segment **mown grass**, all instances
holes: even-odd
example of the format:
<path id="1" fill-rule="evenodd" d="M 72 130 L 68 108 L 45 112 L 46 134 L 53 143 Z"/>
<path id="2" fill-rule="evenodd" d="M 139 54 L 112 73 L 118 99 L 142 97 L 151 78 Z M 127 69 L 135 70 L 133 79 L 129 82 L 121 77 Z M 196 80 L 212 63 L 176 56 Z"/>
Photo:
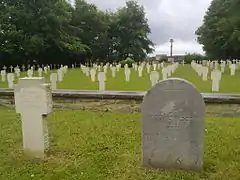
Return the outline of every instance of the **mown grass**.
<path id="1" fill-rule="evenodd" d="M 117 76 L 113 79 L 109 68 L 107 75 L 106 90 L 134 91 L 145 91 L 151 88 L 149 73 L 148 75 L 145 68 L 144 70 L 142 78 L 138 77 L 138 73 L 133 68 L 131 74 L 130 82 L 125 82 L 124 68 L 117 72 Z M 98 90 L 98 82 L 91 82 L 90 77 L 86 77 L 80 69 L 69 69 L 68 73 L 65 76 L 63 82 L 58 83 L 57 88 L 62 89 L 85 90 Z M 196 72 L 192 69 L 190 65 L 181 66 L 181 65 L 171 77 L 177 77 L 185 79 L 191 82 L 202 92 L 211 92 L 211 87 L 210 72 L 209 74 L 208 81 L 202 81 L 202 78 L 198 76 Z M 222 76 L 222 80 L 220 82 L 220 93 L 240 93 L 240 86 L 237 84 L 240 80 L 240 70 L 236 71 L 236 76 L 230 76 L 230 71 L 227 66 L 225 72 Z M 7 83 L 0 82 L 0 88 L 8 88 Z M 45 75 L 46 79 L 49 80 L 50 71 L 47 75 Z M 26 76 L 26 73 L 22 73 L 21 76 L 22 77 Z M 35 70 L 35 76 L 37 76 L 37 72 Z M 50 72 L 57 72 L 54 70 Z"/>
<path id="2" fill-rule="evenodd" d="M 17 179 L 26 180 L 32 179 L 51 180 L 144 180 L 240 180 L 240 118 L 206 118 L 205 148 L 204 159 L 204 168 L 203 172 L 199 174 L 180 171 L 162 171 L 148 170 L 142 167 L 141 162 L 141 127 L 140 114 L 127 114 L 107 112 L 75 111 L 57 111 L 53 113 L 48 117 L 51 143 L 51 147 L 47 157 L 44 161 L 37 161 L 23 155 L 22 150 L 21 122 L 19 117 L 14 110 L 0 107 L 0 125 L 1 129 L 0 134 L 0 179 L 13 180 Z"/>

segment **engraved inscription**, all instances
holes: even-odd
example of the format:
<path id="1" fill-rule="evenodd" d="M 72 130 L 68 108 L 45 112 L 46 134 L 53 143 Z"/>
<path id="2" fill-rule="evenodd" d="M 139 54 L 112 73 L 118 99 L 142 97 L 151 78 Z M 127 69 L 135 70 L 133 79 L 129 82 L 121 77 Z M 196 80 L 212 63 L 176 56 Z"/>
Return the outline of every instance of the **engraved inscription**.
<path id="1" fill-rule="evenodd" d="M 150 116 L 152 120 L 156 121 L 160 121 L 167 122 L 167 123 L 166 127 L 168 128 L 172 128 L 176 129 L 180 128 L 181 124 L 184 124 L 186 128 L 189 125 L 193 119 L 193 117 L 189 117 L 181 116 L 179 117 L 175 116 L 167 115 L 163 113 L 159 113 L 161 114 L 154 114 Z"/>
<path id="2" fill-rule="evenodd" d="M 30 89 L 22 89 L 21 94 L 21 105 L 26 108 L 30 108 L 33 109 L 38 110 L 42 109 L 42 105 L 41 101 L 43 97 L 42 97 L 41 93 L 44 93 L 41 91 L 39 91 L 39 89 L 32 88 Z"/>

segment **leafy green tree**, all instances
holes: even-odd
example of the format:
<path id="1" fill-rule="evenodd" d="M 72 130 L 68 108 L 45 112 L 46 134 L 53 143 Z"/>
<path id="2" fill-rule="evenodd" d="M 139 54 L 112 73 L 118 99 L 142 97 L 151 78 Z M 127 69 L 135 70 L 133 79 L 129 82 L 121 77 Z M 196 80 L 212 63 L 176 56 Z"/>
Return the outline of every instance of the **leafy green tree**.
<path id="1" fill-rule="evenodd" d="M 54 61 L 61 61 L 71 54 L 78 52 L 87 52 L 88 47 L 82 44 L 80 40 L 69 33 L 69 23 L 72 17 L 73 8 L 65 0 L 43 0 L 39 1 L 31 0 L 8 1 L 6 0 L 1 2 L 5 5 L 1 7 L 1 14 L 0 18 L 1 30 L 0 41 L 4 42 L 0 47 L 0 51 L 5 57 L 12 57 L 13 62 L 18 60 L 16 59 L 26 60 L 30 60 L 30 62 L 35 59 L 40 63 L 54 63 Z"/>
<path id="2" fill-rule="evenodd" d="M 108 14 L 97 9 L 97 8 L 94 4 L 90 4 L 88 3 L 84 0 L 76 0 L 74 13 L 73 14 L 72 22 L 71 23 L 73 32 L 75 36 L 80 38 L 84 44 L 88 45 L 91 49 L 91 55 L 93 59 L 105 59 L 108 55 L 109 48 L 108 39 L 108 31 L 109 25 L 108 27 L 109 21 Z"/>
<path id="3" fill-rule="evenodd" d="M 202 61 L 203 60 L 207 60 L 209 59 L 205 56 L 201 54 L 196 53 L 190 54 L 192 53 L 189 53 L 185 55 L 185 63 L 186 63 L 190 64 L 192 61 L 193 60 Z"/>
<path id="4" fill-rule="evenodd" d="M 109 34 L 113 46 L 111 54 L 117 54 L 121 59 L 125 59 L 129 56 L 135 60 L 142 60 L 146 58 L 148 53 L 149 54 L 153 51 L 152 47 L 153 45 L 152 41 L 148 38 L 148 34 L 151 32 L 145 14 L 143 6 L 141 6 L 135 1 L 126 1 L 126 7 L 121 8 L 113 15 L 110 27 L 111 27 Z"/>
<path id="5" fill-rule="evenodd" d="M 122 60 L 128 57 L 137 60 L 141 60 L 145 58 L 147 54 L 151 53 L 153 44 L 148 38 L 150 31 L 143 7 L 138 5 L 135 1 L 128 1 L 125 7 L 121 8 L 115 13 L 106 11 L 106 12 L 100 10 L 94 5 L 82 0 L 76 0 L 74 8 L 65 0 L 43 0 L 39 1 L 33 0 L 1 0 L 0 9 L 0 64 L 13 65 L 36 62 L 40 64 L 68 64 L 76 62 L 82 63 L 89 58 L 94 61 L 117 60 Z"/>
<path id="6" fill-rule="evenodd" d="M 205 15 L 203 25 L 199 27 L 196 33 L 198 37 L 198 42 L 203 45 L 203 49 L 205 50 L 207 55 L 212 59 L 216 59 L 239 58 L 240 54 L 240 13 L 239 8 L 240 10 L 240 4 L 238 0 L 213 0 Z"/>

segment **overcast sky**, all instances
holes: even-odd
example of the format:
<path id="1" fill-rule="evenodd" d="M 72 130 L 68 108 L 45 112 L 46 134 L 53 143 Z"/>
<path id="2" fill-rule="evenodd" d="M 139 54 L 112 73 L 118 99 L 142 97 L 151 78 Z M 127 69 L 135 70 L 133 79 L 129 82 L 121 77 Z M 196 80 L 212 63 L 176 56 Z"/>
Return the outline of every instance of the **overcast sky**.
<path id="1" fill-rule="evenodd" d="M 152 33 L 150 35 L 151 40 L 156 44 L 155 54 L 169 54 L 169 39 L 171 38 L 175 39 L 173 51 L 173 54 L 185 54 L 185 52 L 192 52 L 203 53 L 201 45 L 198 44 L 196 40 L 195 31 L 202 23 L 203 17 L 207 9 L 210 4 L 211 0 L 138 0 L 139 3 L 144 6 Z M 89 2 L 97 5 L 101 10 L 110 9 L 114 11 L 125 4 L 125 0 L 86 0 Z"/>

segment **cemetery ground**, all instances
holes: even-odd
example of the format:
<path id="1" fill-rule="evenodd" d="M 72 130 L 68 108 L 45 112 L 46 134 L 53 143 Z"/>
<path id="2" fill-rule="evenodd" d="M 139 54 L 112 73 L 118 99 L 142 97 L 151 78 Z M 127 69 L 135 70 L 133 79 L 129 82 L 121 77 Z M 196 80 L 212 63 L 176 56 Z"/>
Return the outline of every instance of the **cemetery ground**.
<path id="1" fill-rule="evenodd" d="M 83 179 L 91 179 L 95 180 L 99 179 L 124 180 L 130 179 L 143 180 L 177 180 L 175 179 L 194 180 L 202 179 L 217 180 L 239 180 L 240 176 L 239 172 L 240 168 L 240 146 L 239 142 L 240 138 L 240 118 L 226 117 L 212 117 L 206 116 L 205 121 L 204 156 L 204 170 L 201 174 L 178 171 L 156 171 L 148 170 L 142 167 L 141 158 L 141 128 L 140 113 L 124 113 L 116 112 L 69 110 L 56 110 L 48 117 L 51 147 L 45 160 L 41 161 L 28 158 L 22 151 L 22 145 L 21 122 L 19 115 L 13 109 L 0 106 L 0 124 L 1 128 L 0 135 L 0 146 L 1 150 L 0 157 L 0 179 L 19 179 L 23 180 L 34 179 Z"/>
<path id="2" fill-rule="evenodd" d="M 121 68 L 119 72 L 117 72 L 115 79 L 111 75 L 111 71 L 109 68 L 107 73 L 106 90 L 127 91 L 144 91 L 149 90 L 151 86 L 149 76 L 144 68 L 143 77 L 138 77 L 138 73 L 133 68 L 131 71 L 130 83 L 125 81 L 124 68 Z M 83 74 L 82 70 L 78 68 L 74 69 L 69 68 L 68 72 L 65 76 L 63 82 L 58 82 L 57 87 L 59 89 L 87 90 L 98 90 L 98 82 L 91 82 L 90 78 Z M 211 92 L 211 85 L 212 83 L 210 77 L 210 72 L 207 81 L 203 81 L 201 77 L 197 75 L 193 68 L 189 65 L 184 66 L 180 65 L 175 72 L 171 77 L 176 77 L 185 79 L 193 83 L 197 87 L 199 91 L 204 92 Z M 227 66 L 225 70 L 226 71 L 222 74 L 222 78 L 220 82 L 220 93 L 240 93 L 240 87 L 238 83 L 236 83 L 240 81 L 240 72 L 238 69 L 235 76 L 230 76 L 230 70 Z M 0 88 L 6 88 L 8 87 L 7 83 L 0 82 Z M 56 70 L 52 70 L 45 76 L 49 81 L 50 72 L 56 72 Z M 26 77 L 26 72 L 21 73 L 21 77 Z M 159 70 L 160 74 L 160 79 L 162 79 L 161 72 L 161 69 Z M 37 71 L 34 71 L 34 76 L 37 76 Z"/>

